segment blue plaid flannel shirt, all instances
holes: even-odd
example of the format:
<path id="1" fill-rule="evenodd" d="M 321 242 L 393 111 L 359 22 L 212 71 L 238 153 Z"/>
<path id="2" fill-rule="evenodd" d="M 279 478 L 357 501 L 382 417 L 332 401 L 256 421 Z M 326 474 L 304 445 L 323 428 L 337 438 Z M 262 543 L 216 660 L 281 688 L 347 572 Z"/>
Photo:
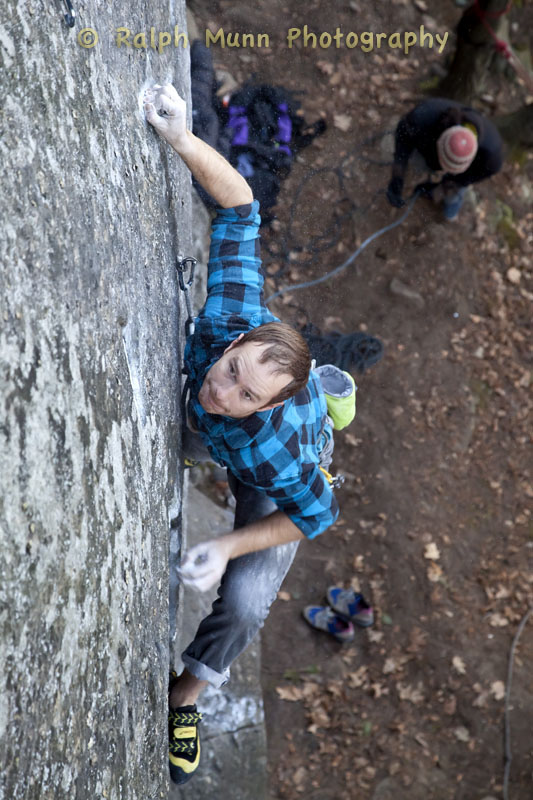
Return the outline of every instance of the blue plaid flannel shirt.
<path id="1" fill-rule="evenodd" d="M 198 394 L 208 370 L 222 355 L 228 344 L 240 334 L 265 323 L 278 320 L 264 305 L 259 242 L 259 203 L 255 202 L 229 209 L 219 209 L 212 226 L 206 303 L 195 321 L 195 332 L 187 341 L 184 360 L 189 382 L 188 415 L 200 434 L 215 461 L 225 466 L 243 483 L 265 493 L 309 539 L 317 536 L 333 523 L 338 515 L 338 506 L 331 487 L 319 467 L 319 450 L 327 409 L 319 378 L 311 371 L 307 387 L 278 407 L 239 419 L 206 413 L 198 401 Z"/>

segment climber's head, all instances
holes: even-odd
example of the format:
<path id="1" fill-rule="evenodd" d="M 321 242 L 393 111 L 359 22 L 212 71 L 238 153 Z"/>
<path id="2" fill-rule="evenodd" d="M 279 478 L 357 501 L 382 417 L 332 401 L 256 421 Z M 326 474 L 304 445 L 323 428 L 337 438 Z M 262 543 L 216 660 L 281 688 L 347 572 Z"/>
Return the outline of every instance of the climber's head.
<path id="1" fill-rule="evenodd" d="M 226 349 L 221 357 L 208 371 L 197 398 L 206 412 L 236 418 L 243 418 L 259 411 L 265 411 L 280 405 L 287 399 L 298 393 L 308 382 L 311 359 L 307 344 L 301 335 L 290 326 L 280 322 L 270 322 L 239 335 Z"/>

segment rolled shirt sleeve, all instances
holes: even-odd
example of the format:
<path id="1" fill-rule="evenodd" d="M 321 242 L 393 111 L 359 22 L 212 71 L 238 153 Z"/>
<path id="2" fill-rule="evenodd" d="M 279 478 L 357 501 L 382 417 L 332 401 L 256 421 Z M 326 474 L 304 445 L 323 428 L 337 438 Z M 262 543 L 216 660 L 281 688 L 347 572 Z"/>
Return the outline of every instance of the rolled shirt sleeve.
<path id="1" fill-rule="evenodd" d="M 318 468 L 314 467 L 301 481 L 289 483 L 285 486 L 277 484 L 276 488 L 270 489 L 266 494 L 275 502 L 279 509 L 285 513 L 307 538 L 312 539 L 319 535 L 332 525 L 338 517 L 339 511 L 338 505 L 332 488 L 323 474 Z"/>

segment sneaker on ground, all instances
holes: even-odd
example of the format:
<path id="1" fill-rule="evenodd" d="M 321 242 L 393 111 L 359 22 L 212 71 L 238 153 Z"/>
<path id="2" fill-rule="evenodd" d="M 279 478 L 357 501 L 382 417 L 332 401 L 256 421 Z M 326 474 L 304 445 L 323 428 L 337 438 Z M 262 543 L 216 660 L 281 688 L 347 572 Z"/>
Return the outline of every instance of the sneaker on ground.
<path id="1" fill-rule="evenodd" d="M 198 712 L 196 705 L 191 705 L 169 710 L 168 719 L 169 745 L 169 767 L 171 780 L 177 784 L 183 784 L 191 779 L 199 766 L 200 758 L 200 741 L 198 727 L 203 715 Z M 177 677 L 175 672 L 170 673 L 169 695 Z"/>
<path id="2" fill-rule="evenodd" d="M 372 607 L 366 602 L 362 594 L 354 592 L 353 590 L 347 590 L 334 586 L 327 589 L 327 600 L 332 609 L 340 616 L 356 624 L 361 627 L 370 627 L 374 622 L 374 616 Z"/>
<path id="3" fill-rule="evenodd" d="M 305 620 L 313 627 L 328 633 L 341 643 L 353 641 L 354 637 L 354 629 L 352 623 L 338 616 L 331 608 L 322 606 L 308 606 L 304 608 L 302 613 Z"/>

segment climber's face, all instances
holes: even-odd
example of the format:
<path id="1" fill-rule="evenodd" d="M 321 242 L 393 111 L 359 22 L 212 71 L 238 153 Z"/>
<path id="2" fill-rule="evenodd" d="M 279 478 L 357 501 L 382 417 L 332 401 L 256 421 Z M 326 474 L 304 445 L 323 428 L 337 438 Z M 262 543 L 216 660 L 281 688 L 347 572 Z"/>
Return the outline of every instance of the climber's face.
<path id="1" fill-rule="evenodd" d="M 222 356 L 208 371 L 199 393 L 198 398 L 203 409 L 210 414 L 217 414 L 235 418 L 244 418 L 258 411 L 266 411 L 283 403 L 270 403 L 292 379 L 290 374 L 276 373 L 276 364 L 271 361 L 261 363 L 260 358 L 267 345 L 249 342 L 239 345 L 242 334 L 227 348 Z"/>

